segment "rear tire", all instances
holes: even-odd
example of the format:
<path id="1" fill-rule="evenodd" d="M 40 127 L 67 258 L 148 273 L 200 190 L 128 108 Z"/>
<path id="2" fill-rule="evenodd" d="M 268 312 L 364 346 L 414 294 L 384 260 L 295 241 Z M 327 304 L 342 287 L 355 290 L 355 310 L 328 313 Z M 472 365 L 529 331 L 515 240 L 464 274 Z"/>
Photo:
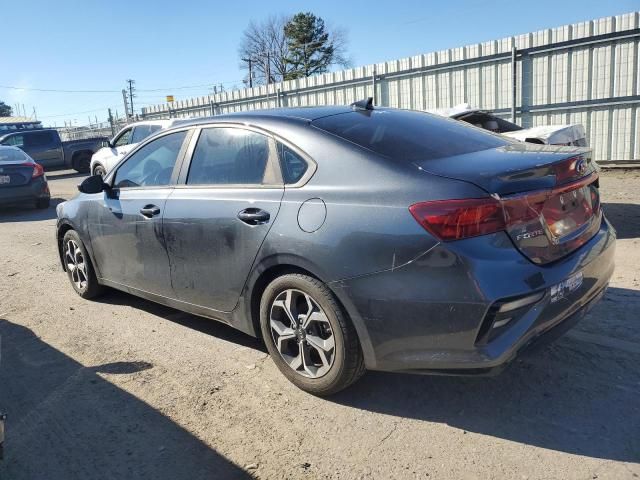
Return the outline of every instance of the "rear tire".
<path id="1" fill-rule="evenodd" d="M 48 209 L 50 205 L 50 198 L 42 198 L 37 200 L 36 201 L 36 208 L 39 209 Z"/>
<path id="2" fill-rule="evenodd" d="M 277 367 L 291 382 L 304 391 L 320 396 L 331 395 L 349 386 L 361 377 L 365 371 L 363 356 L 355 329 L 335 297 L 326 285 L 312 277 L 300 274 L 288 274 L 277 278 L 270 283 L 263 293 L 260 305 L 260 321 L 262 334 L 268 350 Z"/>
<path id="3" fill-rule="evenodd" d="M 90 173 L 90 169 L 91 155 L 83 153 L 77 156 L 73 163 L 73 168 L 77 171 L 81 173 Z"/>
<path id="4" fill-rule="evenodd" d="M 105 291 L 105 287 L 98 283 L 93 266 L 82 241 L 76 231 L 70 230 L 65 233 L 62 244 L 62 254 L 68 277 L 73 287 L 77 294 L 86 299 L 91 299 L 100 295 Z"/>

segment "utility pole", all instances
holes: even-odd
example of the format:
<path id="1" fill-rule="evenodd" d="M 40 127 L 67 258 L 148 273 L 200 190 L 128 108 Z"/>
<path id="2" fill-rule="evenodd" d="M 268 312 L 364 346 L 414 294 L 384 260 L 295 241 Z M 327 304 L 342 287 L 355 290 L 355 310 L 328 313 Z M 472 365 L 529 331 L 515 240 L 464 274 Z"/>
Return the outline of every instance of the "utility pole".
<path id="1" fill-rule="evenodd" d="M 266 56 L 267 63 L 266 64 L 267 80 L 267 84 L 268 86 L 271 82 L 270 67 L 270 55 L 267 51 Z"/>
<path id="2" fill-rule="evenodd" d="M 129 110 L 127 97 L 127 93 L 125 89 L 122 89 L 122 91 L 124 106 L 125 117 L 128 119 L 129 117 Z"/>
<path id="3" fill-rule="evenodd" d="M 253 87 L 253 83 L 252 64 L 252 59 L 250 58 L 242 58 L 242 60 L 248 63 L 249 75 L 249 88 L 251 88 Z"/>
<path id="4" fill-rule="evenodd" d="M 114 121 L 111 110 L 109 107 L 108 112 L 108 118 L 110 125 L 111 133 L 113 137 L 115 134 Z"/>
<path id="5" fill-rule="evenodd" d="M 129 79 L 127 81 L 128 85 L 129 95 L 129 99 L 131 114 L 132 119 L 134 116 L 134 104 L 133 99 L 135 95 L 134 94 L 135 86 L 134 88 L 135 80 Z"/>

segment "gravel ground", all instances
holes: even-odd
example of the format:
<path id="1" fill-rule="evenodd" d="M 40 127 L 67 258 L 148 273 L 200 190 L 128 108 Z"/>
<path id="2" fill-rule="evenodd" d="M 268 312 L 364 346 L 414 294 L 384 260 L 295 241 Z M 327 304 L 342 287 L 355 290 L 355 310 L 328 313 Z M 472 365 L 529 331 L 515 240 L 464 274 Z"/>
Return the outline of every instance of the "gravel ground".
<path id="1" fill-rule="evenodd" d="M 0 410 L 8 413 L 5 458 L 0 464 L 1 480 L 124 478 L 175 479 L 226 478 L 438 478 L 619 479 L 640 477 L 640 326 L 640 170 L 604 172 L 601 184 L 606 211 L 619 232 L 616 271 L 606 297 L 573 331 L 547 348 L 519 360 L 503 374 L 490 378 L 431 377 L 369 372 L 356 386 L 329 399 L 316 398 L 294 388 L 278 371 L 259 342 L 226 326 L 113 291 L 96 302 L 84 301 L 74 293 L 58 263 L 54 242 L 55 210 L 0 210 L 0 331 L 2 346 L 0 369 Z M 72 196 L 80 177 L 69 172 L 56 172 L 49 177 L 55 204 Z"/>

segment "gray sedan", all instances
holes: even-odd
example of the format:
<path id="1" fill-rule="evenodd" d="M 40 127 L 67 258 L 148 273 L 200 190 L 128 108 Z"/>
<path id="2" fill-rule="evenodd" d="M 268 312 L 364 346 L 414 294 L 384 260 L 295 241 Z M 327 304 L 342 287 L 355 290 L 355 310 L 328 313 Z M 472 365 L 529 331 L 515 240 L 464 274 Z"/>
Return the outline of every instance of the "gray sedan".
<path id="1" fill-rule="evenodd" d="M 108 286 L 223 323 L 263 339 L 276 365 L 295 385 L 316 395 L 329 395 L 355 382 L 366 369 L 425 373 L 482 374 L 500 369 L 536 339 L 555 336 L 574 324 L 602 296 L 613 270 L 615 233 L 602 212 L 599 200 L 597 168 L 588 149 L 524 144 L 427 113 L 373 108 L 369 102 L 359 102 L 349 107 L 323 107 L 246 112 L 197 120 L 174 127 L 143 141 L 103 179 L 97 175 L 84 180 L 77 197 L 58 206 L 57 238 L 62 265 L 78 295 L 93 299 Z"/>

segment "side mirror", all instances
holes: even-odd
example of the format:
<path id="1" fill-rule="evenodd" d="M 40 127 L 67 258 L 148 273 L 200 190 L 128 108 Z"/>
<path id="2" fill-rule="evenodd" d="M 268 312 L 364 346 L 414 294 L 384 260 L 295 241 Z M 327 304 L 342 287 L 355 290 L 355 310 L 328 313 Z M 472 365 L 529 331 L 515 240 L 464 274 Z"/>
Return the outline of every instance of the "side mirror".
<path id="1" fill-rule="evenodd" d="M 111 188 L 108 184 L 104 183 L 103 177 L 99 175 L 92 175 L 83 180 L 78 186 L 78 190 L 82 193 L 91 194 L 99 193 L 106 190 L 110 190 Z"/>
<path id="2" fill-rule="evenodd" d="M 102 141 L 102 147 L 111 148 L 113 148 L 113 146 L 110 140 L 106 139 Z"/>

